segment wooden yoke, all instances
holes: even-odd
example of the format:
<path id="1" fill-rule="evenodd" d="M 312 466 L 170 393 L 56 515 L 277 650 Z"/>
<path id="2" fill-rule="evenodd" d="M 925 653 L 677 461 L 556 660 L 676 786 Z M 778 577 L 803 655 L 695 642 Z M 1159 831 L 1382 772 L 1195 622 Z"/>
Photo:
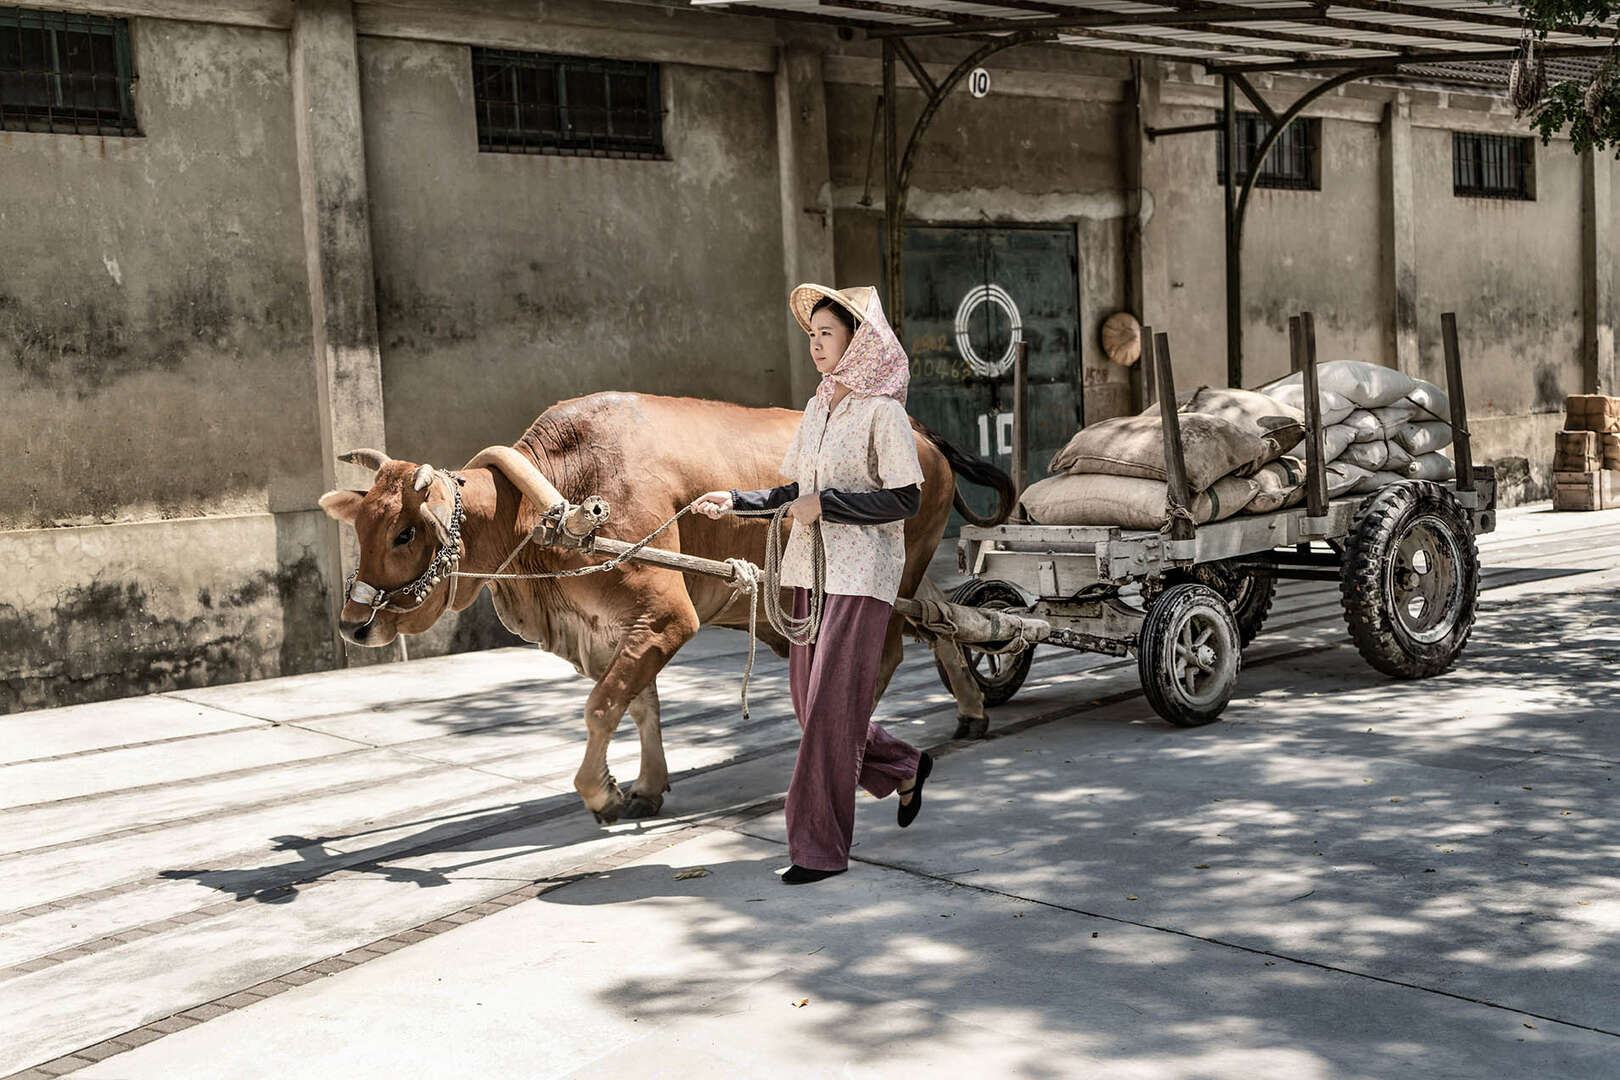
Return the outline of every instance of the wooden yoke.
<path id="1" fill-rule="evenodd" d="M 1167 333 L 1151 334 L 1151 328 L 1143 327 L 1143 345 L 1147 360 L 1153 367 L 1160 405 L 1167 479 L 1167 502 L 1170 509 L 1170 538 L 1175 541 L 1194 540 L 1195 528 L 1191 512 L 1192 495 L 1189 490 L 1172 366 Z"/>
<path id="2" fill-rule="evenodd" d="M 1447 312 L 1441 315 L 1447 386 L 1446 390 L 1449 397 L 1453 438 L 1456 489 L 1460 492 L 1472 492 L 1475 486 L 1463 380 L 1458 343 L 1455 313 Z"/>

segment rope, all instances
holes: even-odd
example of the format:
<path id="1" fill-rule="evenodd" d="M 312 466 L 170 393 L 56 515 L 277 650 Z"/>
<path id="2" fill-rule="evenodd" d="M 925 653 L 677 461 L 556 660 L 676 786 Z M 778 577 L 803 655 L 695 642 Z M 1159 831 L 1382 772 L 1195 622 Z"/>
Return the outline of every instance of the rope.
<path id="1" fill-rule="evenodd" d="M 774 510 L 725 511 L 735 517 L 771 517 L 764 570 L 739 557 L 723 560 L 732 570 L 733 598 L 745 592 L 749 595 L 749 647 L 741 693 L 743 721 L 749 720 L 748 691 L 757 652 L 757 622 L 760 592 L 763 586 L 766 617 L 772 627 L 792 644 L 802 646 L 813 644 L 819 635 L 825 592 L 825 548 L 819 521 L 812 534 L 812 582 L 809 613 L 801 619 L 783 608 L 781 593 L 781 525 L 789 508 L 787 504 Z M 453 571 L 448 577 L 488 580 L 539 580 L 585 576 L 614 570 L 649 545 L 657 536 L 696 508 L 695 499 L 634 545 L 604 563 L 560 571 L 525 573 L 504 572 L 535 537 L 532 530 L 492 573 Z"/>

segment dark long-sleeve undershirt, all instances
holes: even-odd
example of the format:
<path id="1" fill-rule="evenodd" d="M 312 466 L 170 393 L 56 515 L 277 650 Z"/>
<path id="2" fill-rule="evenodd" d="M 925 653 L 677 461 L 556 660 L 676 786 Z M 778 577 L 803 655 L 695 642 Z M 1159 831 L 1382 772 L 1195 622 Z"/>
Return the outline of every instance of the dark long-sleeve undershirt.
<path id="1" fill-rule="evenodd" d="M 836 524 L 867 525 L 906 520 L 916 515 L 920 507 L 920 485 L 912 484 L 902 487 L 866 492 L 851 492 L 829 489 L 819 492 L 823 519 Z M 733 508 L 741 510 L 772 510 L 799 497 L 798 483 L 793 483 L 772 488 L 742 492 L 732 489 Z"/>

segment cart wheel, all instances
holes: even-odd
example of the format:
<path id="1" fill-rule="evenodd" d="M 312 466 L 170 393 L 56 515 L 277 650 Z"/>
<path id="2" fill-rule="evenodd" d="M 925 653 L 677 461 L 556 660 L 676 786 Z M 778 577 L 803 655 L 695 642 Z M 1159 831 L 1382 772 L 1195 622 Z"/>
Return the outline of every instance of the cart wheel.
<path id="1" fill-rule="evenodd" d="M 1275 576 L 1268 570 L 1233 570 L 1224 563 L 1208 563 L 1194 567 L 1190 573 L 1178 574 L 1176 580 L 1205 584 L 1220 593 L 1227 601 L 1239 631 L 1241 644 L 1245 649 L 1259 633 L 1274 601 L 1276 586 Z"/>
<path id="2" fill-rule="evenodd" d="M 1033 660 L 1034 647 L 1033 643 L 1015 654 L 989 653 L 966 646 L 958 646 L 970 672 L 980 689 L 987 707 L 999 706 L 1012 699 L 1025 680 Z M 951 593 L 948 599 L 950 603 L 1002 610 L 1022 610 L 1028 607 L 1021 593 L 1009 583 L 992 579 L 975 579 L 965 582 Z M 949 689 L 950 685 L 943 665 L 936 660 L 936 668 L 943 684 Z M 993 647 L 999 647 L 1006 642 L 986 642 Z"/>
<path id="3" fill-rule="evenodd" d="M 1147 610 L 1138 638 L 1138 661 L 1141 683 L 1147 699 L 1159 715 L 1176 726 L 1190 727 L 1206 724 L 1218 718 L 1233 694 L 1241 664 L 1241 648 L 1238 628 L 1225 598 L 1207 585 L 1183 582 L 1169 586 Z"/>
<path id="4" fill-rule="evenodd" d="M 1408 481 L 1379 490 L 1361 505 L 1344 552 L 1341 586 L 1342 602 L 1351 636 L 1363 658 L 1374 668 L 1397 679 L 1427 677 L 1443 672 L 1453 664 L 1469 638 L 1475 618 L 1479 584 L 1478 554 L 1468 517 L 1447 489 L 1432 482 Z"/>

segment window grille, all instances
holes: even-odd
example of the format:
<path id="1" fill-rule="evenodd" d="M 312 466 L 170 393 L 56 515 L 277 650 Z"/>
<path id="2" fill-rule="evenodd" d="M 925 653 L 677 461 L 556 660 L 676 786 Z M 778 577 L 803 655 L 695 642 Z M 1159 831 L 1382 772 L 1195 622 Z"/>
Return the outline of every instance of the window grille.
<path id="1" fill-rule="evenodd" d="M 1320 190 L 1320 180 L 1317 156 L 1320 128 L 1319 119 L 1300 117 L 1291 122 L 1274 143 L 1260 167 L 1254 186 L 1259 187 L 1305 190 Z M 1239 159 L 1243 164 L 1236 178 L 1240 185 L 1247 176 L 1256 152 L 1270 130 L 1270 124 L 1258 114 L 1239 112 L 1236 123 Z M 1222 125 L 1217 131 L 1217 182 L 1224 184 L 1226 176 L 1226 137 L 1224 110 L 1216 110 L 1216 122 Z"/>
<path id="2" fill-rule="evenodd" d="M 0 6 L 0 130 L 26 131 L 89 135 L 138 135 L 132 92 L 134 74 L 127 20 L 101 16 Z"/>
<path id="3" fill-rule="evenodd" d="M 657 64 L 560 56 L 474 47 L 472 57 L 479 144 L 481 151 L 521 153 L 571 153 L 621 157 L 664 158 L 659 68 Z"/>
<path id="4" fill-rule="evenodd" d="M 1534 139 L 1530 138 L 1462 132 L 1453 132 L 1453 174 L 1455 195 L 1528 200 L 1534 199 L 1533 181 L 1534 169 Z"/>

